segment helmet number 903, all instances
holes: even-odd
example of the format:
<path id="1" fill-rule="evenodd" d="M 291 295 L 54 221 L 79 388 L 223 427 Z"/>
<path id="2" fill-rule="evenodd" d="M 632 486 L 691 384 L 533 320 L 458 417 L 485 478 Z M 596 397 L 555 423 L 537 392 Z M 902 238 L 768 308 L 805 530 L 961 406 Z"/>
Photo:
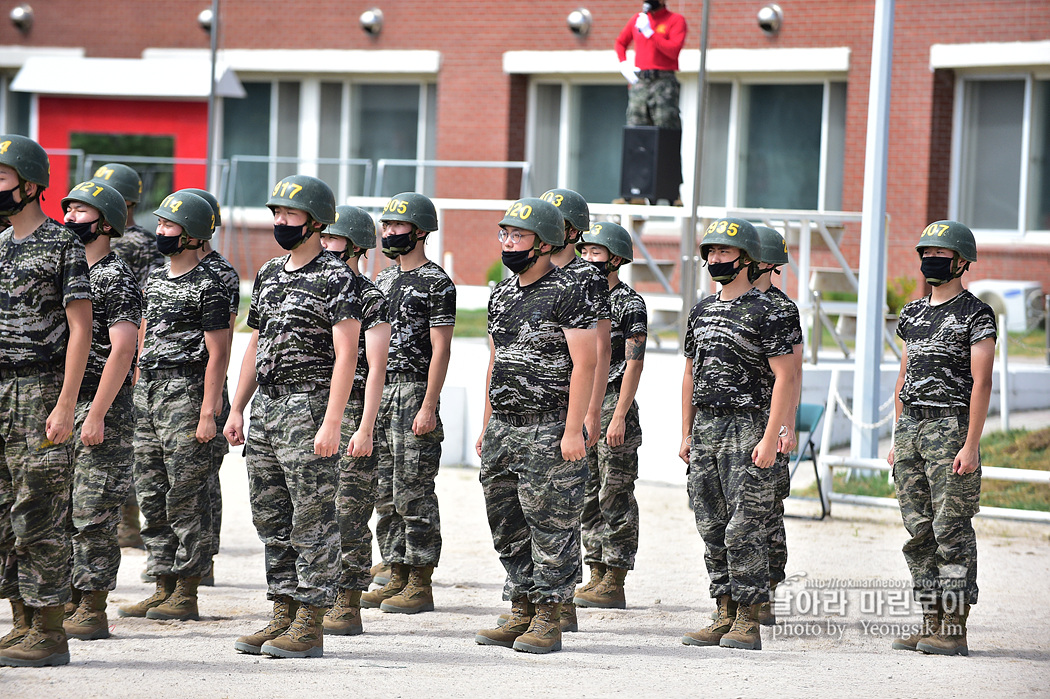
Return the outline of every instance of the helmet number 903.
<path id="1" fill-rule="evenodd" d="M 563 195 L 559 194 L 555 194 L 552 192 L 548 192 L 543 194 L 541 198 L 545 201 L 553 204 L 557 207 L 560 208 L 564 200 Z"/>
<path id="2" fill-rule="evenodd" d="M 923 231 L 922 237 L 934 237 L 932 236 L 941 237 L 946 233 L 949 227 L 947 224 L 931 223 Z"/>
<path id="3" fill-rule="evenodd" d="M 517 218 L 521 220 L 527 220 L 531 215 L 532 211 L 532 207 L 528 205 L 524 205 L 520 202 L 516 202 L 506 211 L 506 217 Z"/>

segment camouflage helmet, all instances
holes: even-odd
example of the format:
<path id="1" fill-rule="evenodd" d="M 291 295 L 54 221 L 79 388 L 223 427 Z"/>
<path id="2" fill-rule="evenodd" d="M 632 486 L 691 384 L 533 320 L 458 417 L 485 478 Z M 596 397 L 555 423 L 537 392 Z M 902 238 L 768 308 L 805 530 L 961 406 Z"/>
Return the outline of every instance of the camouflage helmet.
<path id="1" fill-rule="evenodd" d="M 272 211 L 275 207 L 280 206 L 304 211 L 317 222 L 327 225 L 335 223 L 335 196 L 330 186 L 318 178 L 306 175 L 292 175 L 281 180 L 275 185 L 266 204 Z"/>
<path id="2" fill-rule="evenodd" d="M 215 228 L 218 228 L 222 226 L 220 207 L 219 206 L 218 201 L 214 195 L 206 190 L 195 188 L 187 188 L 180 191 L 196 194 L 208 202 L 212 209 L 215 219 Z"/>
<path id="3" fill-rule="evenodd" d="M 561 213 L 565 221 L 578 230 L 584 232 L 588 231 L 591 227 L 589 209 L 587 202 L 581 195 L 573 190 L 561 188 L 557 188 L 546 191 L 540 198 L 555 205 Z"/>
<path id="4" fill-rule="evenodd" d="M 590 229 L 582 234 L 580 241 L 576 243 L 576 248 L 579 252 L 584 245 L 591 244 L 604 246 L 612 255 L 620 257 L 626 263 L 633 262 L 633 241 L 629 232 L 618 224 L 603 220 L 592 225 Z"/>
<path id="5" fill-rule="evenodd" d="M 504 217 L 498 225 L 502 227 L 511 226 L 536 233 L 538 240 L 534 247 L 538 247 L 539 241 L 557 247 L 565 246 L 565 238 L 564 219 L 558 208 L 553 204 L 542 199 L 529 197 L 517 200 L 507 210 Z"/>
<path id="6" fill-rule="evenodd" d="M 385 206 L 379 220 L 383 222 L 408 222 L 424 232 L 431 232 L 437 230 L 438 226 L 436 209 L 432 201 L 424 195 L 413 192 L 405 192 L 393 196 Z"/>
<path id="7" fill-rule="evenodd" d="M 114 188 L 100 180 L 89 180 L 76 185 L 61 201 L 62 211 L 67 211 L 71 203 L 75 201 L 83 203 L 97 210 L 102 220 L 109 224 L 112 230 L 104 234 L 114 238 L 122 236 L 126 225 L 127 209 L 123 195 Z"/>
<path id="8" fill-rule="evenodd" d="M 209 203 L 200 196 L 184 190 L 180 190 L 166 197 L 153 213 L 160 218 L 168 220 L 181 226 L 185 234 L 193 238 L 201 240 L 210 240 L 214 233 L 214 213 Z"/>
<path id="9" fill-rule="evenodd" d="M 21 180 L 39 185 L 45 188 L 49 186 L 49 174 L 50 170 L 49 159 L 45 151 L 36 141 L 20 135 L 9 134 L 0 136 L 0 164 L 10 167 L 16 171 Z"/>
<path id="10" fill-rule="evenodd" d="M 364 249 L 372 249 L 376 247 L 376 228 L 375 221 L 369 213 L 359 207 L 344 205 L 336 206 L 336 221 L 325 231 L 328 235 L 342 237 L 348 239 L 352 244 Z"/>
<path id="11" fill-rule="evenodd" d="M 759 239 L 760 247 L 760 255 L 757 261 L 763 263 L 777 265 L 787 264 L 789 260 L 786 240 L 777 230 L 766 226 L 758 225 L 754 227 Z"/>
<path id="12" fill-rule="evenodd" d="M 967 262 L 977 262 L 977 249 L 973 234 L 967 226 L 959 222 L 950 220 L 940 220 L 930 224 L 924 229 L 916 246 L 916 249 L 921 259 L 923 248 L 936 247 L 952 250 Z"/>
<path id="13" fill-rule="evenodd" d="M 94 174 L 94 179 L 100 179 L 121 193 L 126 202 L 134 204 L 140 202 L 142 190 L 142 181 L 138 172 L 129 166 L 118 163 L 107 163 L 97 168 Z"/>
<path id="14" fill-rule="evenodd" d="M 713 245 L 722 245 L 741 249 L 753 261 L 759 260 L 761 256 L 761 248 L 758 235 L 751 223 L 742 219 L 730 217 L 724 217 L 716 220 L 708 227 L 700 243 L 700 250 L 701 256 L 706 263 L 709 247 Z"/>

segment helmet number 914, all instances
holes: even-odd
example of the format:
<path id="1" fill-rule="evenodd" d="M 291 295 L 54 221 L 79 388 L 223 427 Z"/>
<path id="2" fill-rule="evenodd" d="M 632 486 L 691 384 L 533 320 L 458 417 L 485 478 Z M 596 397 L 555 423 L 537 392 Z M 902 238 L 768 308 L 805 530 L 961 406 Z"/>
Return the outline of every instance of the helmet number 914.
<path id="1" fill-rule="evenodd" d="M 506 212 L 506 217 L 515 218 L 522 220 L 526 220 L 530 217 L 533 210 L 531 206 L 523 204 L 519 202 L 515 202 Z"/>
<path id="2" fill-rule="evenodd" d="M 175 199 L 173 195 L 168 195 L 161 203 L 160 208 L 169 210 L 174 213 L 181 207 L 183 201 L 179 199 Z"/>

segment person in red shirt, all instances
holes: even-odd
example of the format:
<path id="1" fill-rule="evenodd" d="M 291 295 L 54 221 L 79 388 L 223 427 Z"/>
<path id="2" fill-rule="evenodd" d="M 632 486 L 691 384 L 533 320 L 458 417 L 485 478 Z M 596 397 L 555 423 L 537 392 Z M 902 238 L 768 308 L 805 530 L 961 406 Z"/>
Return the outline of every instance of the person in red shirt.
<path id="1" fill-rule="evenodd" d="M 654 126 L 681 130 L 679 106 L 680 85 L 674 74 L 678 69 L 678 56 L 686 41 L 687 25 L 684 17 L 667 9 L 663 0 L 649 0 L 643 4 L 643 10 L 632 18 L 618 36 L 615 46 L 622 73 L 630 85 L 626 124 L 636 126 Z M 635 65 L 631 66 L 627 60 L 626 51 L 633 42 L 635 49 Z"/>

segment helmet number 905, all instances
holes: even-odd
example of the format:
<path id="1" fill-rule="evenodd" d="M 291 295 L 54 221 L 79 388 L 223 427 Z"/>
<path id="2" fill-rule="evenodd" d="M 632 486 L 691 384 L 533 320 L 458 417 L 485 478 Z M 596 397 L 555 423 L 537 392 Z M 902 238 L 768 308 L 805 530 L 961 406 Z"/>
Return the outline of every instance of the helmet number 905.
<path id="1" fill-rule="evenodd" d="M 506 212 L 506 217 L 515 218 L 522 220 L 527 220 L 531 215 L 532 211 L 532 207 L 528 205 L 524 205 L 520 202 L 515 202 Z"/>
<path id="2" fill-rule="evenodd" d="M 390 199 L 383 208 L 383 214 L 408 214 L 408 202 L 402 199 Z"/>
<path id="3" fill-rule="evenodd" d="M 949 227 L 947 224 L 931 223 L 925 228 L 921 237 L 941 237 L 946 233 Z"/>

